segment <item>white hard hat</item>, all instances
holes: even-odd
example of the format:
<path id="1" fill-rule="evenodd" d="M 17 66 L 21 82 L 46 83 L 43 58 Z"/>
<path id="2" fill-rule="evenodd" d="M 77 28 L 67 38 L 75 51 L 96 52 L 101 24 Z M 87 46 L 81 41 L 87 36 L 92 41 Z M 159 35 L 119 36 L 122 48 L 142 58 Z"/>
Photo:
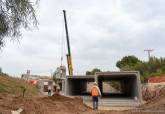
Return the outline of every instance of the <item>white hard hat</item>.
<path id="1" fill-rule="evenodd" d="M 97 85 L 97 83 L 95 82 L 92 84 Z"/>

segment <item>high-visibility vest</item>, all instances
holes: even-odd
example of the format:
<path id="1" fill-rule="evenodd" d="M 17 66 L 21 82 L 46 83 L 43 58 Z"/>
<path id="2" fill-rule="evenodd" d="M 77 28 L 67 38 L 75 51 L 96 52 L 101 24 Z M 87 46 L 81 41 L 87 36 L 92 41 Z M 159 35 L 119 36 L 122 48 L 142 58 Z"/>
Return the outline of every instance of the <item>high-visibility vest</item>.
<path id="1" fill-rule="evenodd" d="M 91 94 L 93 96 L 99 96 L 99 92 L 98 88 L 94 87 L 92 87 Z"/>

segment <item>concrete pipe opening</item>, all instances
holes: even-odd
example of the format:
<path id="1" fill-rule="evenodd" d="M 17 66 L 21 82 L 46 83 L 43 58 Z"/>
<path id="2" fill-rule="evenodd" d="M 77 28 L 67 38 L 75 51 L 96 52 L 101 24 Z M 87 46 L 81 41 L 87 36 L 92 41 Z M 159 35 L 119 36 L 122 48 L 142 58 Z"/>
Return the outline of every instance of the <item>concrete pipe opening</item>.
<path id="1" fill-rule="evenodd" d="M 137 98 L 141 99 L 139 87 L 140 87 L 139 82 L 140 81 L 137 73 L 132 73 L 119 72 L 115 73 L 102 73 L 98 74 L 97 79 L 98 85 L 102 94 L 102 98 L 111 98 L 116 99 L 114 98 L 118 99 L 120 98 L 127 99 L 139 99 Z"/>
<path id="2" fill-rule="evenodd" d="M 91 86 L 95 80 L 94 81 L 94 76 L 81 76 L 83 77 L 77 76 L 77 77 L 75 76 L 71 78 L 69 78 L 65 81 L 68 81 L 65 83 L 67 83 L 66 87 L 67 85 L 66 95 L 73 96 L 89 96 L 90 94 L 90 90 Z"/>

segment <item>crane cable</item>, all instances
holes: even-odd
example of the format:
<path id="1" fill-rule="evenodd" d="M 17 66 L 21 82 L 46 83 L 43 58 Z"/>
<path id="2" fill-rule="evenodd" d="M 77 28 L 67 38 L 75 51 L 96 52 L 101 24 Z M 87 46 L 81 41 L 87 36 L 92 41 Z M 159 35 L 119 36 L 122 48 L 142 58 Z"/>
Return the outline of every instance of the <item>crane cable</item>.
<path id="1" fill-rule="evenodd" d="M 60 48 L 61 54 L 60 52 L 61 56 L 60 54 L 61 67 L 63 65 L 63 61 L 64 49 L 64 41 L 65 35 L 64 37 L 65 33 L 64 35 L 65 30 L 64 29 L 64 24 L 62 19 L 62 33 L 60 41 L 61 39 L 60 44 L 61 47 Z"/>

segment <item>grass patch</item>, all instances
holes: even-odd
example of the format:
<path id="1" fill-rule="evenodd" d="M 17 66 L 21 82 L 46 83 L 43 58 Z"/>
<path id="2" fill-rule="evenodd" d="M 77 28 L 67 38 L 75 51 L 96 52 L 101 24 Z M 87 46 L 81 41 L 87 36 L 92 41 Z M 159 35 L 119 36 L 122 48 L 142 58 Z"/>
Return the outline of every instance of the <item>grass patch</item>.
<path id="1" fill-rule="evenodd" d="M 0 93 L 5 92 L 6 92 L 5 88 L 7 87 L 2 83 L 0 83 Z"/>
<path id="2" fill-rule="evenodd" d="M 8 76 L 1 76 L 0 74 L 0 94 L 3 93 L 14 94 L 24 96 L 24 95 L 28 97 L 29 96 L 35 96 L 39 94 L 39 93 L 38 89 L 34 86 L 30 84 L 29 85 L 26 81 L 19 78 L 16 78 Z"/>

